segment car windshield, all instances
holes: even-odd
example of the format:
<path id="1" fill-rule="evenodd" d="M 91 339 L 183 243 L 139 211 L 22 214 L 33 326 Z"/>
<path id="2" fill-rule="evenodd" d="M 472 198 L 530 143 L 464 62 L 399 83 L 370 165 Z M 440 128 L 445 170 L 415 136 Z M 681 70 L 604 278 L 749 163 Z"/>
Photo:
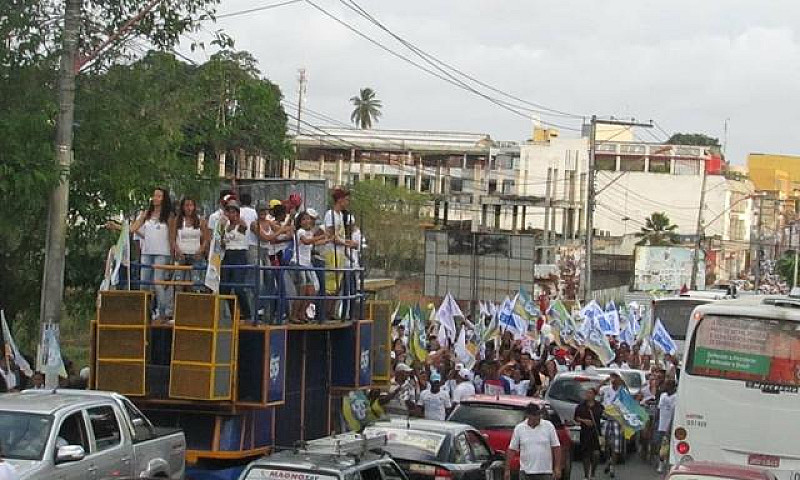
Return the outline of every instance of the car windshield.
<path id="1" fill-rule="evenodd" d="M 398 448 L 405 450 L 411 449 L 422 453 L 428 456 L 437 457 L 446 437 L 445 433 L 430 432 L 426 431 L 402 429 L 388 428 L 381 428 L 376 426 L 367 429 L 365 433 L 385 434 L 387 437 L 387 450 L 391 451 L 394 448 Z"/>
<path id="2" fill-rule="evenodd" d="M 495 405 L 467 404 L 462 403 L 452 414 L 448 420 L 454 422 L 470 425 L 480 430 L 505 429 L 512 429 L 526 418 L 522 409 L 515 409 L 509 406 Z"/>
<path id="3" fill-rule="evenodd" d="M 548 392 L 548 397 L 552 399 L 578 404 L 584 400 L 584 392 L 591 388 L 598 388 L 601 383 L 600 379 L 576 378 L 557 378 L 555 382 L 551 386 Z"/>
<path id="4" fill-rule="evenodd" d="M 598 372 L 607 373 L 615 372 L 621 375 L 626 385 L 629 389 L 636 390 L 641 389 L 642 385 L 642 376 L 639 371 L 631 370 L 602 369 L 598 369 Z"/>
<path id="5" fill-rule="evenodd" d="M 46 446 L 52 423 L 52 417 L 47 415 L 30 414 L 17 412 L 0 411 L 0 445 L 4 458 L 22 460 L 41 460 Z"/>

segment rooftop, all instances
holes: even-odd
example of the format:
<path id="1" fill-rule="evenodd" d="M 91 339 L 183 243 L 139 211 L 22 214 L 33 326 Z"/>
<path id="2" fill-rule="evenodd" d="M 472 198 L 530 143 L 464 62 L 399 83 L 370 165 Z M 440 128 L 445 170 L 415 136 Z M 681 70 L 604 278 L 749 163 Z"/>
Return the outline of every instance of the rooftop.
<path id="1" fill-rule="evenodd" d="M 512 395 L 485 395 L 481 394 L 477 395 L 471 396 L 463 400 L 462 403 L 476 404 L 474 403 L 519 407 L 523 408 L 532 403 L 540 406 L 547 403 L 542 399 L 524 396 Z"/>
<path id="2" fill-rule="evenodd" d="M 311 148 L 315 147 L 389 151 L 407 152 L 412 151 L 420 153 L 449 153 L 453 152 L 479 154 L 488 154 L 494 143 L 489 134 L 483 133 L 407 130 L 386 130 L 345 128 L 320 126 L 315 128 L 316 133 L 305 133 L 297 136 L 297 143 L 302 147 Z"/>

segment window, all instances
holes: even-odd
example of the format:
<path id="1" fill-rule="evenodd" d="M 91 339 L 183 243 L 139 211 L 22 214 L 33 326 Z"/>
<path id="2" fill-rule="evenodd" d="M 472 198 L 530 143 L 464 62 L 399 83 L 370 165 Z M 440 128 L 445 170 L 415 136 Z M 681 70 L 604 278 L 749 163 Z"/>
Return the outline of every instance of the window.
<path id="1" fill-rule="evenodd" d="M 90 451 L 89 441 L 82 412 L 76 412 L 63 420 L 57 436 L 56 445 L 58 447 L 70 445 L 77 445 L 83 447 L 84 451 L 88 454 Z"/>
<path id="2" fill-rule="evenodd" d="M 119 424 L 114 409 L 110 406 L 94 407 L 88 410 L 89 417 L 92 429 L 94 434 L 96 450 L 101 451 L 111 448 L 119 444 L 121 439 Z"/>
<path id="3" fill-rule="evenodd" d="M 502 193 L 505 194 L 512 194 L 514 193 L 515 181 L 513 180 L 503 180 L 502 187 Z"/>
<path id="4" fill-rule="evenodd" d="M 454 422 L 466 424 L 482 430 L 499 429 L 512 429 L 518 424 L 525 420 L 524 410 L 497 405 L 463 404 L 463 402 L 453 413 L 449 420 Z"/>
<path id="5" fill-rule="evenodd" d="M 645 157 L 622 157 L 620 163 L 620 171 L 632 171 L 645 172 Z"/>
<path id="6" fill-rule="evenodd" d="M 576 379 L 566 378 L 560 380 L 556 380 L 554 384 L 549 388 L 548 397 L 556 400 L 560 400 L 572 403 L 581 403 L 584 399 L 584 392 L 590 388 L 596 388 L 600 386 L 600 381 L 593 380 L 585 381 L 580 381 Z"/>
<path id="7" fill-rule="evenodd" d="M 495 193 L 497 190 L 497 180 L 491 179 L 488 183 L 488 193 L 491 194 Z"/>
<path id="8" fill-rule="evenodd" d="M 630 145 L 624 144 L 620 146 L 620 154 L 631 154 L 644 155 L 646 150 L 645 145 Z"/>
<path id="9" fill-rule="evenodd" d="M 469 431 L 465 434 L 467 435 L 467 440 L 472 450 L 474 461 L 481 462 L 488 460 L 491 454 L 490 450 L 482 437 L 473 431 Z"/>
<path id="10" fill-rule="evenodd" d="M 650 157 L 649 172 L 656 173 L 670 173 L 670 157 Z"/>
<path id="11" fill-rule="evenodd" d="M 380 465 L 381 472 L 383 472 L 384 480 L 405 480 L 404 476 L 397 466 L 393 463 L 387 463 Z"/>
<path id="12" fill-rule="evenodd" d="M 462 192 L 463 190 L 463 179 L 458 177 L 451 177 L 450 180 L 450 191 L 453 192 Z"/>
<path id="13" fill-rule="evenodd" d="M 454 440 L 454 450 L 453 454 L 454 462 L 458 464 L 470 463 L 471 459 L 471 453 L 469 449 L 469 445 L 463 432 L 456 436 Z"/>
<path id="14" fill-rule="evenodd" d="M 361 471 L 361 480 L 382 480 L 381 474 L 381 470 L 377 467 L 372 467 Z"/>
<path id="15" fill-rule="evenodd" d="M 8 459 L 23 460 L 41 460 L 51 430 L 52 416 L 38 415 L 9 411 L 0 411 L 0 444 L 4 448 L 3 457 Z"/>
<path id="16" fill-rule="evenodd" d="M 616 156 L 610 155 L 605 155 L 595 154 L 595 164 L 596 170 L 605 171 L 616 171 Z"/>
<path id="17" fill-rule="evenodd" d="M 797 375 L 800 364 L 797 354 L 800 350 L 800 337 L 798 337 L 798 325 L 794 322 L 734 316 L 717 316 L 708 315 L 699 322 L 690 349 L 690 355 L 687 364 L 687 374 L 737 380 L 763 382 L 783 385 L 800 386 L 800 380 Z"/>
<path id="18" fill-rule="evenodd" d="M 128 401 L 124 399 L 123 404 L 128 415 L 132 423 L 133 429 L 133 436 L 134 442 L 139 442 L 151 439 L 155 436 L 152 427 L 150 423 L 137 408 Z"/>

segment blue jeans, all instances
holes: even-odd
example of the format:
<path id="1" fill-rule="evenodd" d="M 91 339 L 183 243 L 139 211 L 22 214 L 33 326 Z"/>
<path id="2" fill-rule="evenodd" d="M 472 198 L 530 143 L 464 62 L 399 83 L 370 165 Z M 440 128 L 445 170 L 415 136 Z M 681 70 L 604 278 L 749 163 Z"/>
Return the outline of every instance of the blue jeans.
<path id="1" fill-rule="evenodd" d="M 194 255 L 182 255 L 179 261 L 180 265 L 191 265 L 193 268 L 189 271 L 181 271 L 175 272 L 174 276 L 175 280 L 184 281 L 189 280 L 194 284 L 189 288 L 193 291 L 202 291 L 204 288 L 205 269 L 207 265 L 205 258 L 196 259 Z"/>
<path id="2" fill-rule="evenodd" d="M 227 294 L 235 293 L 238 299 L 242 320 L 251 319 L 250 303 L 248 299 L 247 287 L 239 286 L 245 283 L 247 278 L 247 269 L 239 268 L 225 268 L 226 266 L 243 265 L 247 265 L 247 258 L 248 254 L 247 250 L 226 250 L 224 256 L 222 266 L 220 293 Z M 240 284 L 236 286 L 232 286 L 229 284 Z"/>
<path id="3" fill-rule="evenodd" d="M 170 271 L 160 269 L 156 269 L 149 267 L 155 265 L 167 265 L 171 263 L 171 257 L 167 255 L 157 255 L 141 254 L 141 261 L 142 267 L 140 275 L 141 282 L 140 289 L 145 289 L 155 291 L 155 311 L 157 315 L 166 316 L 172 316 L 173 308 L 173 303 L 172 288 L 164 285 L 150 285 L 151 282 L 171 280 Z"/>

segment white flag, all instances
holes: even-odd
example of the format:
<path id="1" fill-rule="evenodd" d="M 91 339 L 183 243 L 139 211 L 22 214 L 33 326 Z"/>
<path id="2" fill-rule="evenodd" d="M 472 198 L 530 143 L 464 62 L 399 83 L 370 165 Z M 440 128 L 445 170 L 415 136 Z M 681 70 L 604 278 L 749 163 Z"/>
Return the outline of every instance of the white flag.
<path id="1" fill-rule="evenodd" d="M 33 372 L 28 362 L 22 355 L 15 344 L 5 317 L 4 311 L 0 309 L 0 320 L 2 323 L 2 335 L 5 343 L 4 354 L 7 358 L 11 357 L 20 370 L 28 377 L 33 377 Z"/>
<path id="2" fill-rule="evenodd" d="M 458 338 L 454 346 L 454 352 L 459 362 L 463 363 L 466 368 L 471 368 L 475 360 L 472 354 L 468 350 L 466 346 L 466 329 L 462 327 L 458 336 Z"/>
<path id="3" fill-rule="evenodd" d="M 446 335 L 449 340 L 454 341 L 456 336 L 456 330 L 455 317 L 459 316 L 463 318 L 464 316 L 460 308 L 451 294 L 448 292 L 438 310 L 436 316 L 438 323 L 445 329 Z"/>
<path id="4" fill-rule="evenodd" d="M 663 325 L 660 319 L 657 319 L 652 334 L 653 343 L 661 350 L 665 353 L 673 355 L 677 352 L 677 346 L 667 330 Z"/>

